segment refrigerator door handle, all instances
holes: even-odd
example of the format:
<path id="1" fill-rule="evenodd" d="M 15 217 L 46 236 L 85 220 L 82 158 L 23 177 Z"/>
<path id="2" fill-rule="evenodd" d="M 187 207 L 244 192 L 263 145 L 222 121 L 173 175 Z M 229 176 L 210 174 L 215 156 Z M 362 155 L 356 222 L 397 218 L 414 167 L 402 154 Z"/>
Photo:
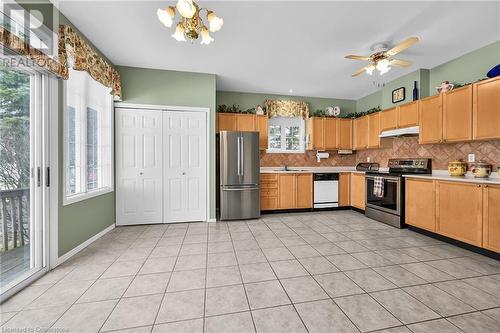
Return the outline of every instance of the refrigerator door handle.
<path id="1" fill-rule="evenodd" d="M 241 176 L 244 176 L 244 155 L 242 152 L 241 157 L 241 163 L 240 161 L 241 169 Z M 244 150 L 244 138 L 242 134 L 241 139 L 241 150 L 239 151 L 243 152 Z"/>
<path id="2" fill-rule="evenodd" d="M 239 176 L 242 174 L 240 173 L 241 167 L 241 146 L 240 144 L 241 138 L 238 134 L 237 141 L 237 175 Z"/>
<path id="3" fill-rule="evenodd" d="M 227 188 L 221 189 L 224 191 L 250 191 L 259 190 L 259 187 L 246 187 L 244 188 Z"/>

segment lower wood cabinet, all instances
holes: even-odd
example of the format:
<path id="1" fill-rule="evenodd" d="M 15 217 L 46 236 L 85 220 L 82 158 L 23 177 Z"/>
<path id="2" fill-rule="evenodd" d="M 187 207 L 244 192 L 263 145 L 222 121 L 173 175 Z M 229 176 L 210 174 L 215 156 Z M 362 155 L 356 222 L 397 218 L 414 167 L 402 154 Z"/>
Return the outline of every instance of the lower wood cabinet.
<path id="1" fill-rule="evenodd" d="M 297 189 L 296 184 L 296 174 L 279 174 L 279 209 L 291 209 L 296 208 L 296 193 Z"/>
<path id="2" fill-rule="evenodd" d="M 260 206 L 262 211 L 269 210 L 274 210 L 278 209 L 279 205 L 278 198 L 278 174 L 260 174 Z"/>
<path id="3" fill-rule="evenodd" d="M 406 224 L 430 231 L 435 232 L 436 230 L 436 202 L 435 181 L 431 180 L 417 179 L 407 179 L 405 182 L 405 209 L 406 213 L 405 220 Z"/>
<path id="4" fill-rule="evenodd" d="M 350 173 L 341 173 L 339 176 L 339 182 L 338 189 L 339 187 L 338 199 L 339 207 L 345 207 L 350 206 L 350 181 L 351 177 Z"/>
<path id="5" fill-rule="evenodd" d="M 301 209 L 313 208 L 313 175 L 309 173 L 298 174 L 290 173 L 286 173 L 284 174 L 261 174 L 260 191 L 260 202 L 262 211 L 270 210 Z"/>
<path id="6" fill-rule="evenodd" d="M 405 220 L 406 224 L 430 231 L 441 235 L 496 252 L 500 252 L 500 185 L 496 185 L 437 180 L 431 180 L 416 178 L 407 178 L 405 182 L 406 191 L 405 206 Z"/>
<path id="7" fill-rule="evenodd" d="M 437 182 L 436 200 L 437 204 L 436 217 L 437 217 L 436 230 L 439 234 L 477 246 L 482 246 L 482 186 L 479 184 L 442 181 Z"/>
<path id="8" fill-rule="evenodd" d="M 500 185 L 483 185 L 483 247 L 493 251 L 500 252 Z"/>
<path id="9" fill-rule="evenodd" d="M 356 208 L 364 210 L 366 202 L 366 194 L 365 175 L 361 173 L 352 173 L 350 177 L 351 182 L 350 183 L 350 205 Z"/>

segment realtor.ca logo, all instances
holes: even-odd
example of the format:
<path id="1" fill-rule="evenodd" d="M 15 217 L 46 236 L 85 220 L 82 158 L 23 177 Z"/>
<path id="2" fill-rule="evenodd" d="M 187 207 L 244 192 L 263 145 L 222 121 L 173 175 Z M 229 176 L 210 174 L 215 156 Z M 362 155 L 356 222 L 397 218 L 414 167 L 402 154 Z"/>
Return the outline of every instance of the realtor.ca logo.
<path id="1" fill-rule="evenodd" d="M 56 56 L 57 44 L 57 33 L 59 22 L 59 15 L 57 10 L 50 1 L 42 0 L 33 0 L 29 1 L 23 0 L 0 0 L 0 26 L 11 34 L 17 37 L 25 43 L 49 56 Z M 0 51 L 3 57 L 12 57 L 11 52 L 2 48 Z M 16 46 L 11 44 L 10 51 L 16 52 Z M 18 48 L 23 46 L 18 44 Z M 14 60 L 12 65 L 16 65 Z"/>

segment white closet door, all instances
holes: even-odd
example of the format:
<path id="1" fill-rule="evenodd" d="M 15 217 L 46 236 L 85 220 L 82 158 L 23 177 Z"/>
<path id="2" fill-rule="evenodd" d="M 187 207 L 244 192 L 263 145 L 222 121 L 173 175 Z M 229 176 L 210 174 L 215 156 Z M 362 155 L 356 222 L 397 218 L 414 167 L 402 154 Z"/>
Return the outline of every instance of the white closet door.
<path id="1" fill-rule="evenodd" d="M 162 223 L 162 172 L 163 168 L 162 145 L 162 110 L 141 110 L 116 108 L 116 187 L 117 225 Z"/>
<path id="2" fill-rule="evenodd" d="M 207 215 L 207 170 L 206 113 L 179 111 L 177 112 L 165 112 L 163 116 L 164 168 L 164 223 L 176 222 L 206 221 Z"/>

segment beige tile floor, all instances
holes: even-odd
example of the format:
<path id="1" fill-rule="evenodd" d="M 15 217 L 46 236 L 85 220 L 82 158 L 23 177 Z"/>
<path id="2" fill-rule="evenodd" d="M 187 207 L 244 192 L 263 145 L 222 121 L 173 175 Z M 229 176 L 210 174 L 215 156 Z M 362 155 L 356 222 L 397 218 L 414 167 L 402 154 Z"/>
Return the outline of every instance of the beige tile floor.
<path id="1" fill-rule="evenodd" d="M 366 218 L 359 213 L 348 211 L 268 215 L 258 220 L 208 224 L 202 223 L 121 227 L 115 229 L 66 263 L 47 274 L 0 306 L 1 330 L 30 329 L 73 332 L 289 332 L 474 332 L 500 332 L 500 262 L 444 243 L 408 230 L 399 230 Z"/>

